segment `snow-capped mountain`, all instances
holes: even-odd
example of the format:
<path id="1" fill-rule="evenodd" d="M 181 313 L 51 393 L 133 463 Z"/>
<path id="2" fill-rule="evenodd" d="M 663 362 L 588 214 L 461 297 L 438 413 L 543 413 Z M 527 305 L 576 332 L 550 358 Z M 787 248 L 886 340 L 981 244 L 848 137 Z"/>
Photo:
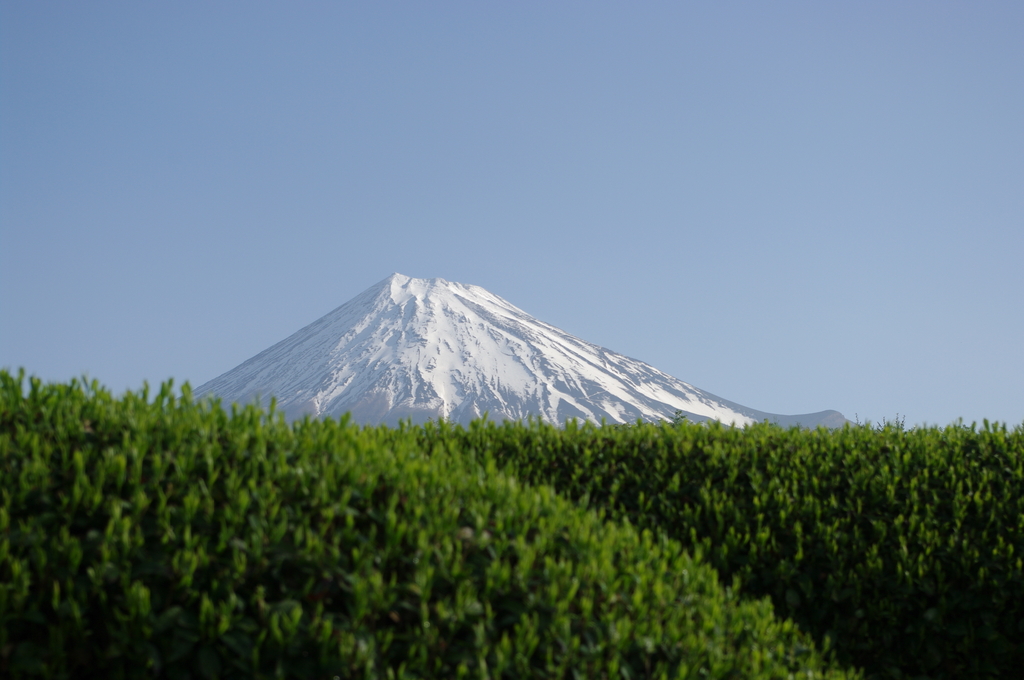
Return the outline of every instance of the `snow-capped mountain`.
<path id="1" fill-rule="evenodd" d="M 742 425 L 768 419 L 784 425 L 839 426 L 847 421 L 836 410 L 790 417 L 760 412 L 717 397 L 642 363 L 580 339 L 533 317 L 483 288 L 435 279 L 417 279 L 395 273 L 313 323 L 196 390 L 197 396 L 217 395 L 226 403 L 259 401 L 266 406 L 273 394 L 289 419 L 311 416 L 338 416 L 350 411 L 355 422 L 395 424 L 406 417 L 418 423 L 434 417 L 465 423 L 487 412 L 492 420 L 521 420 L 534 415 L 557 424 L 575 418 L 616 423 L 671 419 L 677 409 L 695 421 L 710 419 Z"/>

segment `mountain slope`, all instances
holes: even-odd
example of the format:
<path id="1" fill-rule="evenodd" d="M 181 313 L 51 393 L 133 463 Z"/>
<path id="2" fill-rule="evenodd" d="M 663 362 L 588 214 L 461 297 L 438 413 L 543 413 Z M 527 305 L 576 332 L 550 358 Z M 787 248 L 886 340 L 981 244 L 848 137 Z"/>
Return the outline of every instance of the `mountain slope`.
<path id="1" fill-rule="evenodd" d="M 357 422 L 394 424 L 405 417 L 417 422 L 439 417 L 465 423 L 487 412 L 492 419 L 523 419 L 531 415 L 559 423 L 573 417 L 595 421 L 624 422 L 670 419 L 678 409 L 692 420 L 714 419 L 741 425 L 768 419 L 784 424 L 839 426 L 847 421 L 835 410 L 797 416 L 780 416 L 750 409 L 707 393 L 645 364 L 584 341 L 536 319 L 485 289 L 436 279 L 417 279 L 394 274 L 306 327 L 196 390 L 197 395 L 215 394 L 228 402 L 260 401 L 266 405 L 273 394 L 288 417 L 339 415 L 349 411 Z"/>

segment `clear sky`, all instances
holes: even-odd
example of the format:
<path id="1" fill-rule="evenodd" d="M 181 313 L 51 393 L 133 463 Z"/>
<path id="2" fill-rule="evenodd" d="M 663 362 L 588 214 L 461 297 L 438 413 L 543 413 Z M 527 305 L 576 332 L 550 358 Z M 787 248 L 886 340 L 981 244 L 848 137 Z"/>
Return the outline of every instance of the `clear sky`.
<path id="1" fill-rule="evenodd" d="M 906 416 L 906 423 L 1024 422 L 1024 3 L 1020 2 L 362 2 L 56 2 L 6 0 L 0 4 L 0 365 L 61 382 L 86 373 L 118 392 L 173 378 L 198 385 L 225 372 L 395 272 L 481 285 L 544 321 L 753 409 L 788 414 L 834 409 L 860 421 Z"/>

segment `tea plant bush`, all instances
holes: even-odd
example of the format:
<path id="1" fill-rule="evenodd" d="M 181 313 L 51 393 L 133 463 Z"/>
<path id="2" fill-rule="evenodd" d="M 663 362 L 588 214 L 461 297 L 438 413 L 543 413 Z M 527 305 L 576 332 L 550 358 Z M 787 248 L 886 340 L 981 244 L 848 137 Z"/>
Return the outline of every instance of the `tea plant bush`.
<path id="1" fill-rule="evenodd" d="M 636 425 L 626 428 L 567 425 L 564 429 L 535 422 L 527 427 L 512 424 L 454 428 L 444 423 L 427 425 L 421 435 L 425 447 L 436 441 L 494 457 L 526 483 L 547 484 L 587 507 L 605 509 L 612 517 L 663 533 L 702 553 L 726 582 L 738 579 L 745 594 L 771 598 L 778 614 L 791 618 L 820 642 L 831 641 L 841 662 L 865 668 L 872 678 L 1018 678 L 1024 663 L 1024 430 L 985 423 L 982 428 L 847 427 L 838 431 L 789 429 L 766 424 L 739 429 L 714 424 Z"/>
<path id="2" fill-rule="evenodd" d="M 735 590 L 721 586 L 713 569 L 686 554 L 678 542 L 581 509 L 543 485 L 528 487 L 501 471 L 483 448 L 435 430 L 429 444 L 416 429 L 362 428 L 343 422 L 303 422 L 292 426 L 252 408 L 226 412 L 176 397 L 167 383 L 155 396 L 145 391 L 116 399 L 92 382 L 49 385 L 0 371 L 0 674 L 5 677 L 216 678 L 845 678 L 856 675 L 829 664 L 792 622 L 776 620 L 768 600 L 739 599 Z M 494 437 L 494 430 L 477 426 L 471 437 Z M 534 436 L 555 446 L 552 434 L 534 430 Z"/>

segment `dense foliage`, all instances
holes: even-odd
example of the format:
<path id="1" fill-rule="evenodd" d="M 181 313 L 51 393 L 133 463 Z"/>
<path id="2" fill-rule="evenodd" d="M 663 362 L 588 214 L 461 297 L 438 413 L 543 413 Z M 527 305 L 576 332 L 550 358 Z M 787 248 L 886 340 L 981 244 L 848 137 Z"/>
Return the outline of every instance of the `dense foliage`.
<path id="1" fill-rule="evenodd" d="M 726 582 L 738 577 L 745 595 L 771 597 L 779 614 L 790 617 L 820 642 L 831 640 L 842 662 L 865 668 L 872 677 L 940 678 L 1018 677 L 1024 662 L 1024 429 L 993 425 L 920 429 L 849 427 L 837 431 L 785 429 L 765 424 L 742 429 L 681 423 L 657 426 L 557 428 L 541 424 L 454 428 L 442 423 L 422 429 L 423 446 L 444 442 L 453 449 L 486 453 L 512 469 L 522 482 L 550 484 L 575 501 L 681 541 L 691 550 L 699 548 Z"/>
<path id="2" fill-rule="evenodd" d="M 678 541 L 585 511 L 543 485 L 527 487 L 498 469 L 486 449 L 509 449 L 515 430 L 475 426 L 468 434 L 442 430 L 363 428 L 336 422 L 303 422 L 292 426 L 252 408 L 227 413 L 175 397 L 167 384 L 154 396 L 144 392 L 115 399 L 94 384 L 45 385 L 0 371 L 0 675 L 7 677 L 66 677 L 531 678 L 841 678 L 853 675 L 829 666 L 793 623 L 776 620 L 768 600 L 739 599 L 734 590 L 720 586 L 714 570 L 685 553 Z M 572 437 L 595 435 L 520 428 L 524 448 L 572 453 Z M 634 478 L 625 475 L 616 492 L 628 493 Z"/>

